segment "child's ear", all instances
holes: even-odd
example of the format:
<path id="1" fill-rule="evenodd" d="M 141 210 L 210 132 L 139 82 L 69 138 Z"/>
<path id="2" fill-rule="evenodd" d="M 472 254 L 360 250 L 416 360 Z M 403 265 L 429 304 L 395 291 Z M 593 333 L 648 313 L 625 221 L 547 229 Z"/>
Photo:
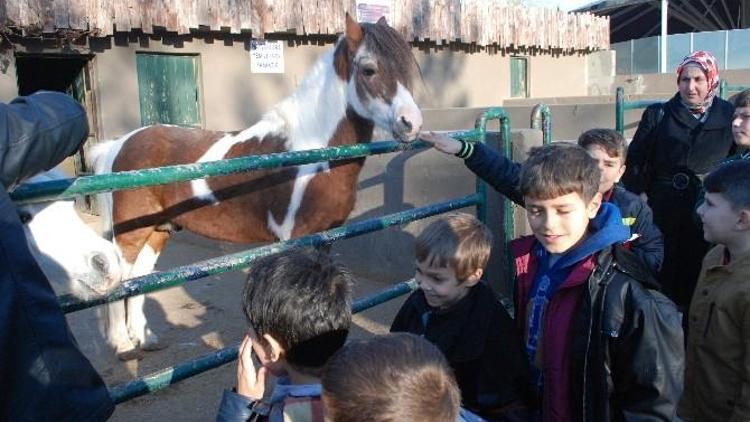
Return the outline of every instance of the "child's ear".
<path id="1" fill-rule="evenodd" d="M 479 268 L 480 269 L 477 269 L 465 279 L 463 283 L 467 285 L 469 287 L 471 287 L 477 284 L 480 280 L 483 274 L 483 269 Z"/>
<path id="2" fill-rule="evenodd" d="M 737 223 L 737 228 L 742 231 L 750 230 L 750 210 L 746 209 L 741 209 L 739 215 L 739 219 Z"/>
<path id="3" fill-rule="evenodd" d="M 587 215 L 589 219 L 595 218 L 602 203 L 602 194 L 598 191 L 591 200 L 587 206 Z"/>
<path id="4" fill-rule="evenodd" d="M 618 175 L 615 181 L 613 182 L 617 183 L 620 181 L 626 170 L 626 166 L 624 163 L 620 168 L 618 172 Z"/>
<path id="5" fill-rule="evenodd" d="M 281 345 L 274 337 L 269 334 L 264 334 L 262 338 L 266 341 L 267 355 L 270 362 L 276 363 L 285 356 L 285 349 Z"/>

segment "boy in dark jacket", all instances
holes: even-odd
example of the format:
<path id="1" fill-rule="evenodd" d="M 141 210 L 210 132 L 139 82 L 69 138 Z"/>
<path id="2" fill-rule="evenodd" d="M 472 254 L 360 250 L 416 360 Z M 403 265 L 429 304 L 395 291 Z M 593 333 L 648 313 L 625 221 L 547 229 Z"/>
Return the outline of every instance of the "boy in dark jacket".
<path id="1" fill-rule="evenodd" d="M 396 316 L 391 327 L 391 332 L 408 332 L 421 335 L 436 345 L 446 356 L 455 374 L 465 407 L 485 418 L 499 420 L 511 413 L 518 413 L 523 406 L 521 400 L 529 395 L 528 366 L 523 356 L 520 338 L 510 317 L 488 286 L 479 282 L 490 255 L 492 237 L 487 227 L 470 214 L 452 213 L 430 224 L 416 239 L 416 280 L 421 288 L 409 297 Z"/>
<path id="2" fill-rule="evenodd" d="M 243 295 L 243 309 L 249 323 L 248 332 L 239 349 L 236 391 L 225 390 L 216 421 L 323 421 L 320 376 L 327 361 L 345 343 L 351 322 L 351 293 L 352 277 L 346 269 L 334 263 L 328 255 L 320 251 L 296 248 L 263 258 L 253 263 Z M 265 389 L 269 386 L 273 386 L 272 392 Z M 255 356 L 260 366 L 256 368 Z"/>
<path id="3" fill-rule="evenodd" d="M 657 292 L 646 289 L 654 284 L 649 272 L 638 258 L 620 244 L 630 237 L 630 230 L 626 227 L 616 206 L 602 201 L 599 185 L 601 177 L 596 161 L 581 147 L 563 142 L 532 150 L 520 173 L 520 189 L 533 235 L 517 239 L 510 245 L 515 260 L 516 280 L 516 321 L 524 337 L 526 354 L 531 366 L 533 381 L 542 397 L 542 415 L 544 421 L 674 420 L 676 405 L 682 391 L 682 373 L 684 362 L 681 316 L 673 303 Z"/>
<path id="4" fill-rule="evenodd" d="M 8 104 L 0 104 L 0 198 L 0 386 L 0 421 L 104 421 L 113 413 L 114 406 L 104 383 L 85 356 L 80 352 L 48 280 L 31 254 L 19 215 L 7 192 L 29 177 L 55 166 L 66 157 L 75 153 L 88 136 L 88 126 L 85 111 L 72 97 L 56 92 L 41 92 L 25 97 L 19 97 Z"/>
<path id="5" fill-rule="evenodd" d="M 636 255 L 641 258 L 654 275 L 658 273 L 663 259 L 664 247 L 661 233 L 654 223 L 651 210 L 647 204 L 636 195 L 617 185 L 625 171 L 626 145 L 625 139 L 616 131 L 609 129 L 591 129 L 581 134 L 578 139 L 578 144 L 586 149 L 598 162 L 602 177 L 599 184 L 599 191 L 603 196 L 604 201 L 612 203 L 618 207 L 623 219 L 623 223 L 630 228 L 631 232 L 628 243 Z M 472 144 L 453 139 L 444 134 L 428 133 L 420 137 L 442 152 L 453 154 L 464 159 L 467 167 L 479 177 L 509 199 L 523 206 L 523 199 L 519 189 L 521 164 L 500 155 L 490 148 L 480 143 Z"/>

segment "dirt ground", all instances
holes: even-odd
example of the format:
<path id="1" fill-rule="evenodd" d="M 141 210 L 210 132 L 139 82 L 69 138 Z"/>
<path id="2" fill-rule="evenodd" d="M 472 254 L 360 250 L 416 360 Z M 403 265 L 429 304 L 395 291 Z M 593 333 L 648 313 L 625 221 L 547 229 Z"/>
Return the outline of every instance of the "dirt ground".
<path id="1" fill-rule="evenodd" d="M 240 294 L 245 278 L 244 272 L 237 271 L 190 282 L 185 285 L 146 295 L 146 313 L 152 328 L 167 346 L 163 350 L 142 353 L 142 359 L 123 362 L 117 360 L 99 332 L 97 321 L 97 308 L 89 309 L 69 314 L 68 320 L 81 348 L 110 387 L 222 348 L 240 342 L 246 326 L 240 305 Z M 170 386 L 163 390 L 131 400 L 117 406 L 110 421 L 149 421 L 156 420 L 203 421 L 214 419 L 223 389 L 233 387 L 235 382 L 236 361 Z M 157 262 L 157 270 L 164 270 L 208 258 L 247 249 L 248 245 L 237 245 L 207 240 L 189 233 L 177 233 Z M 353 338 L 386 332 L 391 320 L 404 300 L 405 296 L 354 316 L 355 326 L 349 338 Z M 355 286 L 355 299 L 379 291 L 400 280 L 378 281 L 359 277 Z"/>

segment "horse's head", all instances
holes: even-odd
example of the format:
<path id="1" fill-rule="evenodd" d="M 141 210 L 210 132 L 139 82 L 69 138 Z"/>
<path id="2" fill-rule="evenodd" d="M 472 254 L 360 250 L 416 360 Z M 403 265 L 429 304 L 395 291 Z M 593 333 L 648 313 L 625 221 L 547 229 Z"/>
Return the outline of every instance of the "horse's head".
<path id="1" fill-rule="evenodd" d="M 75 210 L 73 201 L 58 201 L 49 203 L 21 205 L 17 209 L 23 223 L 28 245 L 36 260 L 58 294 L 70 293 L 82 299 L 105 293 L 121 282 L 122 278 L 119 256 L 114 245 L 100 236 L 81 219 Z"/>
<path id="2" fill-rule="evenodd" d="M 418 72 L 418 68 L 410 46 L 397 31 L 387 25 L 383 17 L 375 24 L 359 24 L 346 14 L 346 33 L 339 42 L 334 57 L 335 66 L 340 77 L 348 81 L 347 88 L 347 99 L 350 107 L 359 115 L 374 122 L 379 127 L 391 131 L 394 137 L 403 142 L 414 141 L 422 127 L 422 115 L 411 94 L 410 88 Z"/>

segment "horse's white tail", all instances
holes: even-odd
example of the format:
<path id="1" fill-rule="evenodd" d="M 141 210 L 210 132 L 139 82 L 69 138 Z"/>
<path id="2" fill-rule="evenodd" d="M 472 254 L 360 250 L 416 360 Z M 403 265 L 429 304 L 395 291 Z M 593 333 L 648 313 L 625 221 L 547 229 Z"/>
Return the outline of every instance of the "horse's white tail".
<path id="1" fill-rule="evenodd" d="M 143 127 L 129 133 L 115 140 L 104 141 L 96 144 L 89 151 L 88 157 L 93 166 L 95 175 L 110 174 L 115 160 L 125 142 L 136 133 L 144 129 Z M 111 192 L 105 192 L 97 195 L 99 207 L 99 212 L 102 219 L 102 236 L 114 242 L 113 235 L 113 223 L 112 212 L 113 204 Z"/>

